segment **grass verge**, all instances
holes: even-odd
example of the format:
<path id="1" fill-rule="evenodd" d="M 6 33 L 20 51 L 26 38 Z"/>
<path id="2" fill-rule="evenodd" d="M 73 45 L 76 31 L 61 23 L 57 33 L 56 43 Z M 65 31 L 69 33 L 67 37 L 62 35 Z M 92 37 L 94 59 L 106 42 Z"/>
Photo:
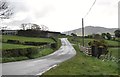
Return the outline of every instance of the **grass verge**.
<path id="1" fill-rule="evenodd" d="M 78 46 L 76 45 L 74 45 L 74 47 L 77 52 L 76 56 L 71 59 L 67 60 L 69 61 L 64 62 L 57 66 L 58 67 L 53 68 L 42 75 L 43 77 L 47 75 L 81 75 L 83 77 L 88 77 L 88 75 L 118 75 L 118 64 L 114 62 L 109 61 L 103 62 L 103 61 L 93 57 L 87 56 L 81 52 L 80 51 Z"/>

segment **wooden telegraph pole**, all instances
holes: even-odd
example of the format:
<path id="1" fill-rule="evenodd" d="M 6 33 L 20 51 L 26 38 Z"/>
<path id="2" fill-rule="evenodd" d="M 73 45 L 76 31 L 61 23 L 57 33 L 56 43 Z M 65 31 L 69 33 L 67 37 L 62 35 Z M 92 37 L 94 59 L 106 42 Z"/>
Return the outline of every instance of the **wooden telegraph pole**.
<path id="1" fill-rule="evenodd" d="M 82 17 L 82 41 L 84 47 L 84 19 Z"/>

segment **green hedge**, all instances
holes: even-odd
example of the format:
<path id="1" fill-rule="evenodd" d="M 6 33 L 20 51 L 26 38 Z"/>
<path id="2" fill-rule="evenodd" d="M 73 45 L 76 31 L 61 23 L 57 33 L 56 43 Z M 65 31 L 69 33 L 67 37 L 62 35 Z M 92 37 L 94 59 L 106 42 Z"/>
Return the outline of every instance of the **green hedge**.
<path id="1" fill-rule="evenodd" d="M 3 41 L 4 43 L 17 44 L 30 45 L 37 46 L 50 44 L 47 42 L 35 42 L 27 41 L 21 42 L 18 40 L 9 40 L 8 38 L 7 42 Z"/>
<path id="2" fill-rule="evenodd" d="M 29 48 L 15 49 L 11 49 L 3 50 L 2 53 L 2 57 L 16 57 L 25 56 L 29 58 L 32 58 L 32 55 L 39 53 L 39 49 L 36 47 L 32 47 L 34 48 Z"/>
<path id="3" fill-rule="evenodd" d="M 45 45 L 49 44 L 46 42 L 24 42 L 24 45 L 33 45 L 36 46 Z"/>

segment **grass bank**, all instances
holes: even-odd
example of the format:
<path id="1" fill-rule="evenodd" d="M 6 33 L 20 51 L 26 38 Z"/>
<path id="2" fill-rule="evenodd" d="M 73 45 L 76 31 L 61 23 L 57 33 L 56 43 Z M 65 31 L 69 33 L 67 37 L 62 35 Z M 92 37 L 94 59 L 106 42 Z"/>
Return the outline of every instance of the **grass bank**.
<path id="1" fill-rule="evenodd" d="M 47 38 L 39 38 L 27 37 L 17 36 L 3 35 L 2 42 L 4 41 L 5 42 L 8 40 L 19 40 L 21 42 L 31 41 L 32 42 L 43 42 L 41 43 L 47 42 L 47 44 L 45 45 L 36 46 L 32 45 L 23 45 L 18 43 L 18 44 L 2 43 L 2 48 L 0 48 L 1 51 L 2 49 L 2 53 L 5 53 L 3 54 L 5 55 L 0 58 L 0 62 L 9 62 L 18 61 L 31 59 L 38 58 L 44 56 L 45 56 L 52 53 L 58 49 L 59 49 L 60 45 L 61 47 L 61 43 L 60 39 L 56 38 L 57 39 Z M 52 46 L 50 45 L 53 44 Z"/>
<path id="2" fill-rule="evenodd" d="M 118 67 L 117 63 L 109 61 L 105 62 L 101 61 L 103 60 L 95 59 L 97 58 L 87 56 L 80 52 L 79 48 L 76 44 L 74 47 L 77 52 L 76 56 L 71 59 L 67 61 L 62 63 L 56 67 L 50 70 L 43 74 L 43 77 L 46 75 L 85 75 L 83 76 L 88 77 L 88 75 L 118 75 Z"/>
<path id="3" fill-rule="evenodd" d="M 75 76 L 79 75 L 81 77 L 90 77 L 88 76 L 92 77 L 95 76 L 93 77 L 100 76 L 98 77 L 103 77 L 103 75 L 106 77 L 106 75 L 116 75 L 113 77 L 118 77 L 118 71 L 119 71 L 118 67 L 118 63 L 110 61 L 103 61 L 94 57 L 88 56 L 82 53 L 79 48 L 78 45 L 79 42 L 77 41 L 73 41 L 70 39 L 71 42 L 74 43 L 74 47 L 77 53 L 76 56 L 75 56 L 72 58 L 58 65 L 58 66 L 51 69 L 42 75 L 42 77 L 50 75 L 55 75 L 53 76 L 60 75 L 64 75 L 62 76 L 71 75 L 77 75 Z M 86 39 L 86 44 L 87 42 L 88 41 L 93 40 L 91 39 Z"/>

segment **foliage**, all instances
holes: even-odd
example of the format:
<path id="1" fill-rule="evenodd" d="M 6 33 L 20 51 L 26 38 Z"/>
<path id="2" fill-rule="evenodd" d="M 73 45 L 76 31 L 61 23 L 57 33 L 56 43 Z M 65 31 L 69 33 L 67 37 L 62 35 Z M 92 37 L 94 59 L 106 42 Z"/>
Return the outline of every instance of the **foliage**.
<path id="1" fill-rule="evenodd" d="M 93 37 L 94 35 L 94 39 L 101 39 L 101 35 L 99 34 L 94 34 Z"/>
<path id="2" fill-rule="evenodd" d="M 18 44 L 20 44 L 19 40 L 7 40 L 7 43 Z"/>
<path id="3" fill-rule="evenodd" d="M 91 41 L 87 44 L 91 46 L 92 52 L 92 56 L 99 58 L 100 58 L 101 55 L 104 54 L 106 55 L 108 52 L 108 48 L 107 43 L 103 40 L 95 40 Z"/>
<path id="4" fill-rule="evenodd" d="M 16 49 L 12 49 L 2 50 L 2 57 L 14 57 L 25 56 L 30 57 L 32 53 L 33 54 L 37 54 L 38 52 L 38 48 L 34 47 L 30 48 L 24 48 Z"/>
<path id="5" fill-rule="evenodd" d="M 110 33 L 107 33 L 106 36 L 108 40 L 112 40 L 110 39 L 112 38 Z"/>
<path id="6" fill-rule="evenodd" d="M 72 36 L 78 36 L 74 33 L 71 33 Z"/>
<path id="7" fill-rule="evenodd" d="M 56 49 L 57 47 L 57 43 L 52 43 L 51 46 L 52 49 Z"/>
<path id="8" fill-rule="evenodd" d="M 114 30 L 115 36 L 119 38 L 120 36 L 120 29 L 119 29 L 115 31 Z"/>
<path id="9" fill-rule="evenodd" d="M 106 33 L 102 33 L 101 35 L 103 39 L 106 39 Z"/>
<path id="10" fill-rule="evenodd" d="M 24 42 L 24 45 L 31 45 L 36 46 L 45 45 L 49 44 L 46 42 Z"/>

